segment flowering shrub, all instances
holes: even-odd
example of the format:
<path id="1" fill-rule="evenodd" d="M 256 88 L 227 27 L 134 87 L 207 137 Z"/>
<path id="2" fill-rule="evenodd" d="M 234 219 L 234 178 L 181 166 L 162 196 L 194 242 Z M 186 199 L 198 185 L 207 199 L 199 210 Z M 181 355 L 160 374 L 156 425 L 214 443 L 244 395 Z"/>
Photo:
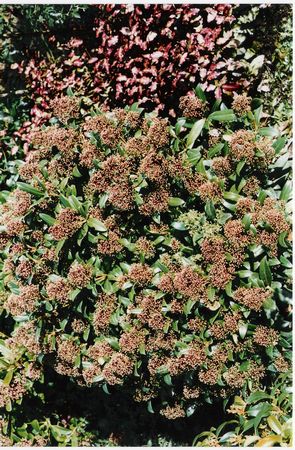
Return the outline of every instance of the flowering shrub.
<path id="1" fill-rule="evenodd" d="M 76 381 L 84 389 L 98 385 L 109 393 L 120 391 L 127 393 L 137 402 L 145 402 L 149 410 L 172 420 L 191 415 L 203 404 L 262 388 L 271 379 L 288 369 L 290 274 L 290 225 L 285 205 L 290 196 L 288 156 L 284 149 L 285 139 L 279 136 L 276 129 L 259 125 L 262 109 L 256 101 L 244 96 L 236 96 L 230 110 L 218 100 L 210 111 L 204 93 L 199 86 L 195 94 L 182 97 L 179 104 L 183 114 L 172 127 L 167 120 L 134 108 L 103 113 L 95 107 L 89 108 L 83 99 L 74 96 L 57 98 L 50 103 L 53 117 L 48 125 L 31 133 L 31 149 L 26 160 L 19 164 L 17 188 L 2 194 L 0 241 L 3 259 L 1 304 L 6 318 L 1 346 L 3 365 L 0 389 L 0 406 L 10 409 L 40 381 L 45 367 L 52 367 L 57 373 Z"/>

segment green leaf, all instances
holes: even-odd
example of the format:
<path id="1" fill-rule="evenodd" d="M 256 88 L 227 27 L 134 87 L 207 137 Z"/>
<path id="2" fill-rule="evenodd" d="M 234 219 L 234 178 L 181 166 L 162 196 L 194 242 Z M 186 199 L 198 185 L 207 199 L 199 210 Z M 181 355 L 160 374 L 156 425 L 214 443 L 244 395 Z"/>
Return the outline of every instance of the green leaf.
<path id="1" fill-rule="evenodd" d="M 1 382 L 6 386 L 8 386 L 10 383 L 13 377 L 14 371 L 13 369 L 9 369 L 7 372 L 5 377 L 3 381 Z"/>
<path id="2" fill-rule="evenodd" d="M 190 132 L 187 137 L 187 143 L 186 143 L 188 148 L 192 148 L 196 140 L 200 134 L 204 126 L 206 119 L 200 119 L 199 121 L 195 122 Z"/>
<path id="3" fill-rule="evenodd" d="M 107 394 L 110 395 L 111 394 L 108 389 L 108 387 L 106 383 L 105 382 L 102 386 L 103 391 Z"/>
<path id="4" fill-rule="evenodd" d="M 208 201 L 207 201 L 204 210 L 205 208 L 205 212 L 208 218 L 213 220 L 216 216 L 216 213 L 214 205 L 212 201 L 210 200 Z"/>
<path id="5" fill-rule="evenodd" d="M 106 232 L 107 230 L 106 226 L 100 221 L 98 219 L 94 218 L 89 218 L 87 221 L 87 225 L 90 227 L 95 228 L 97 231 L 102 232 Z"/>
<path id="6" fill-rule="evenodd" d="M 68 87 L 66 91 L 67 96 L 72 97 L 74 97 L 74 95 L 73 91 L 71 87 Z"/>
<path id="7" fill-rule="evenodd" d="M 247 161 L 243 160 L 239 162 L 236 167 L 236 172 L 238 176 L 239 174 L 239 177 L 242 170 L 246 163 L 246 162 Z"/>
<path id="8" fill-rule="evenodd" d="M 10 398 L 6 401 L 6 403 L 5 408 L 7 412 L 11 412 L 12 410 L 12 402 Z"/>
<path id="9" fill-rule="evenodd" d="M 274 149 L 276 154 L 279 154 L 280 152 L 284 147 L 287 141 L 287 138 L 285 137 L 280 137 L 274 142 L 273 147 Z"/>
<path id="10" fill-rule="evenodd" d="M 241 278 L 248 278 L 252 276 L 253 272 L 250 270 L 241 270 L 238 272 L 238 276 Z"/>
<path id="11" fill-rule="evenodd" d="M 223 195 L 223 197 L 227 200 L 233 201 L 236 202 L 240 199 L 241 196 L 239 194 L 232 192 L 225 192 Z"/>
<path id="12" fill-rule="evenodd" d="M 267 400 L 271 398 L 271 395 L 270 395 L 263 391 L 256 391 L 258 392 L 253 392 L 247 399 L 247 403 L 252 404 L 250 403 L 255 403 L 261 400 Z"/>
<path id="13" fill-rule="evenodd" d="M 66 207 L 70 207 L 70 203 L 67 198 L 63 195 L 60 195 L 59 198 L 62 204 Z"/>
<path id="14" fill-rule="evenodd" d="M 266 256 L 261 260 L 259 268 L 259 274 L 260 278 L 264 283 L 267 286 L 271 286 L 272 280 L 272 276 L 270 268 Z"/>
<path id="15" fill-rule="evenodd" d="M 186 410 L 186 416 L 189 417 L 194 414 L 195 410 L 196 412 L 197 407 L 194 403 L 193 405 L 190 405 Z"/>
<path id="16" fill-rule="evenodd" d="M 55 221 L 55 220 L 56 219 L 51 216 L 47 214 L 40 213 L 39 216 L 40 218 L 50 226 L 54 225 Z"/>
<path id="17" fill-rule="evenodd" d="M 261 439 L 256 443 L 256 447 L 271 447 L 276 446 L 274 445 L 282 442 L 282 437 L 280 436 L 273 435 L 269 435 Z"/>
<path id="18" fill-rule="evenodd" d="M 39 432 L 40 428 L 40 426 L 38 420 L 34 419 L 31 423 L 31 425 L 33 429 L 34 430 L 38 432 Z"/>
<path id="19" fill-rule="evenodd" d="M 200 85 L 199 83 L 196 88 L 194 90 L 197 97 L 204 102 L 206 102 L 206 96 L 203 90 Z"/>
<path id="20" fill-rule="evenodd" d="M 59 241 L 58 242 L 56 246 L 56 253 L 58 256 L 58 254 L 64 245 L 66 240 L 67 239 L 63 239 Z"/>
<path id="21" fill-rule="evenodd" d="M 43 195 L 43 193 L 38 190 L 30 185 L 26 183 L 20 182 L 18 182 L 17 185 L 18 188 L 22 190 L 29 193 L 39 197 L 42 197 Z"/>
<path id="22" fill-rule="evenodd" d="M 233 212 L 235 212 L 236 208 L 236 205 L 229 202 L 225 200 L 223 200 L 222 203 L 226 209 L 228 209 Z"/>
<path id="23" fill-rule="evenodd" d="M 264 403 L 258 403 L 252 407 L 250 409 L 249 407 L 248 414 L 250 416 L 255 417 L 260 420 L 264 417 L 267 417 L 269 413 L 272 409 L 272 405 L 271 404 L 267 402 L 262 402 Z"/>
<path id="24" fill-rule="evenodd" d="M 100 195 L 99 202 L 99 206 L 102 210 L 104 208 L 108 199 L 108 194 L 104 193 L 105 194 Z"/>
<path id="25" fill-rule="evenodd" d="M 168 374 L 167 373 L 164 377 L 164 381 L 167 385 L 172 386 L 172 383 L 171 376 Z"/>
<path id="26" fill-rule="evenodd" d="M 212 112 L 216 111 L 220 109 L 220 104 L 221 106 L 222 101 L 221 99 L 217 99 L 217 101 L 216 99 L 211 109 Z"/>
<path id="27" fill-rule="evenodd" d="M 201 153 L 199 148 L 192 148 L 187 151 L 187 156 L 188 160 L 192 166 L 196 165 L 198 162 L 201 156 Z"/>
<path id="28" fill-rule="evenodd" d="M 249 396 L 247 400 L 247 403 L 251 404 L 261 400 L 270 399 L 271 397 L 270 395 L 263 391 L 256 391 Z"/>
<path id="29" fill-rule="evenodd" d="M 9 360 L 13 359 L 13 351 L 6 347 L 5 345 L 1 344 L 0 345 L 0 352 L 5 358 L 5 359 Z"/>
<path id="30" fill-rule="evenodd" d="M 282 255 L 280 258 L 280 261 L 283 266 L 287 268 L 292 269 L 293 266 L 290 260 L 287 259 L 287 258 Z"/>
<path id="31" fill-rule="evenodd" d="M 151 401 L 150 399 L 147 404 L 147 408 L 148 412 L 152 413 L 153 415 L 154 413 L 154 412 Z"/>
<path id="32" fill-rule="evenodd" d="M 168 201 L 169 206 L 175 207 L 180 206 L 186 203 L 185 202 L 185 201 L 179 198 L 175 197 L 170 197 Z"/>
<path id="33" fill-rule="evenodd" d="M 278 240 L 280 246 L 286 248 L 288 247 L 287 232 L 283 232 L 281 233 L 280 234 Z"/>
<path id="34" fill-rule="evenodd" d="M 287 202 L 291 199 L 292 188 L 292 184 L 291 181 L 287 181 L 282 190 L 280 194 L 280 195 L 279 199 L 284 201 Z"/>
<path id="35" fill-rule="evenodd" d="M 184 223 L 176 221 L 177 222 L 173 222 L 172 225 L 173 228 L 180 231 L 186 231 L 186 227 Z"/>
<path id="36" fill-rule="evenodd" d="M 181 131 L 183 127 L 184 126 L 186 121 L 185 118 L 180 118 L 182 119 L 178 119 L 175 125 L 175 134 L 178 135 Z"/>
<path id="37" fill-rule="evenodd" d="M 224 143 L 219 143 L 209 149 L 208 152 L 208 158 L 211 158 L 217 154 L 219 154 L 222 149 L 223 149 L 224 145 Z"/>
<path id="38" fill-rule="evenodd" d="M 264 128 L 260 128 L 259 133 L 261 136 L 265 136 L 272 137 L 279 136 L 279 134 L 280 134 L 278 130 L 272 127 L 262 127 Z"/>
<path id="39" fill-rule="evenodd" d="M 275 311 L 277 308 L 275 301 L 271 298 L 269 298 L 265 300 L 263 304 L 263 309 L 266 311 Z"/>
<path id="40" fill-rule="evenodd" d="M 225 291 L 228 296 L 231 297 L 233 296 L 232 289 L 232 282 L 229 282 L 225 287 Z"/>
<path id="41" fill-rule="evenodd" d="M 68 200 L 69 200 L 70 206 L 78 212 L 81 212 L 82 208 L 82 204 L 75 195 L 71 195 Z"/>
<path id="42" fill-rule="evenodd" d="M 251 223 L 251 215 L 249 214 L 245 214 L 242 220 L 242 222 L 244 225 L 246 231 L 248 231 L 250 227 Z"/>
<path id="43" fill-rule="evenodd" d="M 76 165 L 73 171 L 73 176 L 77 177 L 78 178 L 82 177 L 82 175 L 77 166 Z"/>
<path id="44" fill-rule="evenodd" d="M 249 68 L 251 75 L 258 75 L 259 71 L 259 69 L 263 66 L 265 58 L 266 57 L 262 54 L 261 54 L 257 56 L 250 62 L 250 64 Z"/>
<path id="45" fill-rule="evenodd" d="M 71 447 L 78 447 L 79 445 L 78 436 L 76 434 L 72 434 L 71 439 Z"/>
<path id="46" fill-rule="evenodd" d="M 270 427 L 275 433 L 280 434 L 282 433 L 282 426 L 278 419 L 273 415 L 272 415 L 267 418 L 267 421 Z"/>
<path id="47" fill-rule="evenodd" d="M 225 109 L 223 110 L 214 112 L 208 116 L 208 120 L 212 121 L 214 120 L 222 122 L 227 121 L 232 121 L 236 120 L 236 117 L 232 109 Z"/>
<path id="48" fill-rule="evenodd" d="M 196 167 L 196 172 L 202 174 L 206 176 L 207 175 L 206 172 L 204 165 L 204 162 L 203 157 L 198 163 Z"/>
<path id="49" fill-rule="evenodd" d="M 189 299 L 185 305 L 183 309 L 183 310 L 186 315 L 190 314 L 191 311 L 193 306 L 194 306 L 195 302 L 195 300 Z"/>
<path id="50" fill-rule="evenodd" d="M 81 363 L 81 357 L 80 352 L 75 359 L 74 363 L 74 367 L 80 367 Z"/>
<path id="51" fill-rule="evenodd" d="M 255 122 L 257 126 L 259 125 L 262 113 L 262 105 L 260 106 L 256 109 L 255 108 L 254 114 Z"/>
<path id="52" fill-rule="evenodd" d="M 242 323 L 239 327 L 239 334 L 242 340 L 243 339 L 244 339 L 247 333 L 248 327 L 248 325 L 244 323 Z"/>

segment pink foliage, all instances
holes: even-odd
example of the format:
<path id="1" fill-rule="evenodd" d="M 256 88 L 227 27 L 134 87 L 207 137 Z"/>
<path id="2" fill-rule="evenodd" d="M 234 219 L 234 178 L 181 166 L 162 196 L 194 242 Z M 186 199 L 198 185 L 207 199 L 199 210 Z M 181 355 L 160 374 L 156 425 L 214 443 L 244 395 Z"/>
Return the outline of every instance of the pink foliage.
<path id="1" fill-rule="evenodd" d="M 173 117 L 179 98 L 200 83 L 205 90 L 210 91 L 218 98 L 222 95 L 223 89 L 229 91 L 240 88 L 235 77 L 238 73 L 236 65 L 230 57 L 230 45 L 233 45 L 231 24 L 234 20 L 231 4 L 219 4 L 210 6 L 145 4 L 145 5 L 100 5 L 93 6 L 96 12 L 94 22 L 85 33 L 94 33 L 90 49 L 89 42 L 81 32 L 79 36 L 72 36 L 66 43 L 60 43 L 56 36 L 50 36 L 49 42 L 54 51 L 55 58 L 46 57 L 40 58 L 37 53 L 27 60 L 13 66 L 25 77 L 27 85 L 31 91 L 34 105 L 31 111 L 32 126 L 40 126 L 48 117 L 47 110 L 50 99 L 64 92 L 70 86 L 75 93 L 90 96 L 95 101 L 108 108 L 128 105 L 137 102 L 148 110 L 157 109 L 160 114 L 168 114 Z"/>

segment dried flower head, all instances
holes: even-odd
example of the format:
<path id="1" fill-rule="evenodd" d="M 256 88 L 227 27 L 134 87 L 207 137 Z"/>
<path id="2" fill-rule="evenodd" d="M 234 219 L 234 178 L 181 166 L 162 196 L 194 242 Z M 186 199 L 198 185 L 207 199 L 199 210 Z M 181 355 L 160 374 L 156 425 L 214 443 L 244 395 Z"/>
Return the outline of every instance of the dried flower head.
<path id="1" fill-rule="evenodd" d="M 71 266 L 68 275 L 68 279 L 70 283 L 72 286 L 82 288 L 86 286 L 90 282 L 92 275 L 92 269 L 91 267 L 84 264 L 79 264 L 78 262 L 74 262 Z"/>
<path id="2" fill-rule="evenodd" d="M 59 343 L 58 346 L 57 354 L 59 358 L 63 361 L 70 364 L 74 364 L 75 360 L 77 357 L 79 352 L 79 348 L 76 343 L 70 340 L 64 340 Z"/>
<path id="3" fill-rule="evenodd" d="M 169 133 L 168 120 L 166 119 L 155 118 L 152 123 L 148 129 L 147 135 L 148 141 L 154 148 L 159 149 L 169 144 Z"/>
<path id="4" fill-rule="evenodd" d="M 81 165 L 86 167 L 86 168 L 90 169 L 94 167 L 94 162 L 95 160 L 99 160 L 103 155 L 101 151 L 99 151 L 95 145 L 91 143 L 89 139 L 83 138 L 80 145 L 81 151 L 79 158 Z"/>
<path id="5" fill-rule="evenodd" d="M 95 332 L 99 335 L 101 331 L 106 330 L 109 326 L 110 318 L 116 307 L 116 297 L 113 295 L 108 295 L 102 294 L 98 299 L 96 304 L 96 308 L 93 317 L 93 325 Z"/>
<path id="6" fill-rule="evenodd" d="M 69 296 L 71 289 L 66 279 L 60 277 L 53 281 L 49 281 L 47 284 L 46 288 L 47 294 L 50 300 L 56 300 L 63 306 L 67 305 L 69 301 Z"/>
<path id="7" fill-rule="evenodd" d="M 203 116 L 205 111 L 205 103 L 198 98 L 194 95 L 188 95 L 181 97 L 179 103 L 179 107 L 185 117 L 193 118 L 197 119 Z"/>
<path id="8" fill-rule="evenodd" d="M 50 106 L 52 109 L 53 114 L 57 117 L 64 123 L 68 121 L 69 119 L 74 118 L 78 118 L 79 116 L 79 110 L 80 102 L 78 98 L 66 96 L 61 96 L 50 101 Z"/>
<path id="9" fill-rule="evenodd" d="M 127 155 L 131 157 L 140 158 L 144 157 L 149 151 L 150 147 L 148 139 L 146 136 L 142 136 L 138 137 L 135 137 L 129 138 L 124 146 Z"/>
<path id="10" fill-rule="evenodd" d="M 184 409 L 180 406 L 182 405 L 175 405 L 173 406 L 168 406 L 165 408 L 161 409 L 160 414 L 170 420 L 175 420 L 180 418 L 184 418 L 186 415 Z"/>
<path id="11" fill-rule="evenodd" d="M 146 216 L 148 216 L 152 215 L 157 212 L 161 212 L 169 210 L 168 209 L 169 191 L 162 187 L 157 190 L 148 194 L 147 196 L 143 197 L 143 203 L 139 208 L 140 213 Z"/>
<path id="12" fill-rule="evenodd" d="M 253 310 L 258 311 L 261 309 L 266 299 L 270 298 L 271 294 L 271 291 L 266 289 L 256 287 L 254 288 L 244 288 L 242 287 L 237 289 L 234 295 L 235 300 L 240 303 Z"/>
<path id="13" fill-rule="evenodd" d="M 29 278 L 32 274 L 32 264 L 29 260 L 23 259 L 18 265 L 15 272 L 18 277 L 25 279 Z"/>
<path id="14" fill-rule="evenodd" d="M 191 267 L 187 266 L 188 267 L 183 268 L 180 272 L 176 273 L 174 280 L 174 288 L 181 294 L 187 297 L 194 298 L 198 298 L 200 294 L 202 294 L 204 290 L 206 283 L 205 279 L 200 275 L 194 271 Z"/>
<path id="15" fill-rule="evenodd" d="M 264 347 L 274 346 L 278 343 L 279 335 L 277 331 L 271 328 L 262 325 L 258 325 L 255 330 L 253 337 L 253 341 L 257 344 Z"/>
<path id="16" fill-rule="evenodd" d="M 30 194 L 26 192 L 16 189 L 11 195 L 9 199 L 9 202 L 11 202 L 11 207 L 13 211 L 13 213 L 17 216 L 21 216 L 26 214 L 29 209 L 31 205 L 32 199 Z"/>
<path id="17" fill-rule="evenodd" d="M 232 103 L 232 108 L 237 115 L 240 116 L 247 114 L 247 112 L 251 111 L 251 101 L 252 99 L 244 94 L 240 95 L 236 95 Z"/>
<path id="18" fill-rule="evenodd" d="M 136 241 L 135 246 L 136 250 L 140 253 L 141 253 L 147 258 L 152 258 L 155 254 L 155 249 L 153 243 L 143 236 L 142 236 Z"/>
<path id="19" fill-rule="evenodd" d="M 51 233 L 55 240 L 59 240 L 71 237 L 81 226 L 83 222 L 82 216 L 79 216 L 77 212 L 69 208 L 64 208 L 58 215 L 56 221 L 54 225 L 50 227 L 49 232 Z"/>
<path id="20" fill-rule="evenodd" d="M 256 146 L 255 141 L 255 135 L 253 132 L 246 130 L 239 130 L 234 132 L 231 138 L 230 145 L 231 150 L 231 154 L 234 159 L 238 160 L 246 159 L 250 163 L 254 162 L 255 150 Z"/>
<path id="21" fill-rule="evenodd" d="M 151 268 L 148 266 L 149 265 L 136 263 L 131 266 L 129 272 L 128 276 L 130 280 L 134 283 L 139 286 L 144 286 L 148 284 L 151 280 L 153 276 L 153 272 Z"/>
<path id="22" fill-rule="evenodd" d="M 111 358 L 109 362 L 104 366 L 102 374 L 109 385 L 122 384 L 124 378 L 132 374 L 134 365 L 133 361 L 126 355 L 119 353 L 114 353 Z"/>
<path id="23" fill-rule="evenodd" d="M 235 98 L 233 106 L 240 118 L 229 122 L 224 121 L 211 130 L 205 125 L 192 146 L 188 142 L 196 129 L 194 120 L 207 115 L 205 103 L 193 96 L 185 95 L 179 104 L 193 128 L 192 133 L 182 119 L 173 124 L 152 114 L 142 117 L 141 109 L 122 109 L 100 112 L 92 105 L 88 114 L 87 98 L 83 96 L 83 109 L 80 113 L 76 98 L 57 97 L 48 108 L 61 119 L 50 121 L 56 125 L 35 128 L 29 133 L 30 147 L 19 174 L 26 183 L 1 196 L 0 214 L 1 282 L 0 306 L 9 317 L 2 337 L 14 370 L 10 384 L 0 383 L 0 406 L 39 391 L 44 381 L 44 364 L 49 364 L 60 374 L 81 386 L 84 393 L 91 386 L 121 392 L 137 401 L 152 402 L 154 408 L 169 419 L 182 418 L 191 406 L 202 406 L 209 398 L 213 403 L 233 395 L 242 395 L 249 386 L 258 391 L 277 373 L 289 370 L 288 354 L 279 333 L 288 319 L 289 312 L 280 300 L 270 314 L 267 307 L 275 287 L 276 298 L 281 299 L 280 287 L 289 289 L 290 220 L 287 215 L 285 201 L 273 199 L 272 185 L 278 194 L 279 186 L 287 176 L 287 166 L 282 177 L 278 166 L 269 179 L 267 169 L 275 157 L 272 137 L 261 136 L 243 114 L 248 110 L 247 97 Z M 261 257 L 268 260 L 273 279 L 272 287 L 264 287 L 264 267 L 256 268 Z M 280 311 L 284 316 L 283 322 L 275 319 Z M 256 272 L 255 278 L 248 277 L 248 269 Z M 287 186 L 281 198 L 288 198 Z"/>

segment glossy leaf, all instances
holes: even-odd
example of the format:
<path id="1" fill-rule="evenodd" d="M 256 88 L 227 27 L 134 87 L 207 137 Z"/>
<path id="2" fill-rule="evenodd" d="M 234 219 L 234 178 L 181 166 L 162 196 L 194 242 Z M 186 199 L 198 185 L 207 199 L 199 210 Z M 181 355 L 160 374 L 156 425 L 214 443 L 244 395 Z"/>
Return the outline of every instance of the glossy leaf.
<path id="1" fill-rule="evenodd" d="M 192 148 L 196 140 L 199 136 L 201 133 L 205 123 L 206 119 L 201 119 L 194 123 L 194 124 L 190 132 L 187 137 L 187 146 L 188 148 Z"/>

